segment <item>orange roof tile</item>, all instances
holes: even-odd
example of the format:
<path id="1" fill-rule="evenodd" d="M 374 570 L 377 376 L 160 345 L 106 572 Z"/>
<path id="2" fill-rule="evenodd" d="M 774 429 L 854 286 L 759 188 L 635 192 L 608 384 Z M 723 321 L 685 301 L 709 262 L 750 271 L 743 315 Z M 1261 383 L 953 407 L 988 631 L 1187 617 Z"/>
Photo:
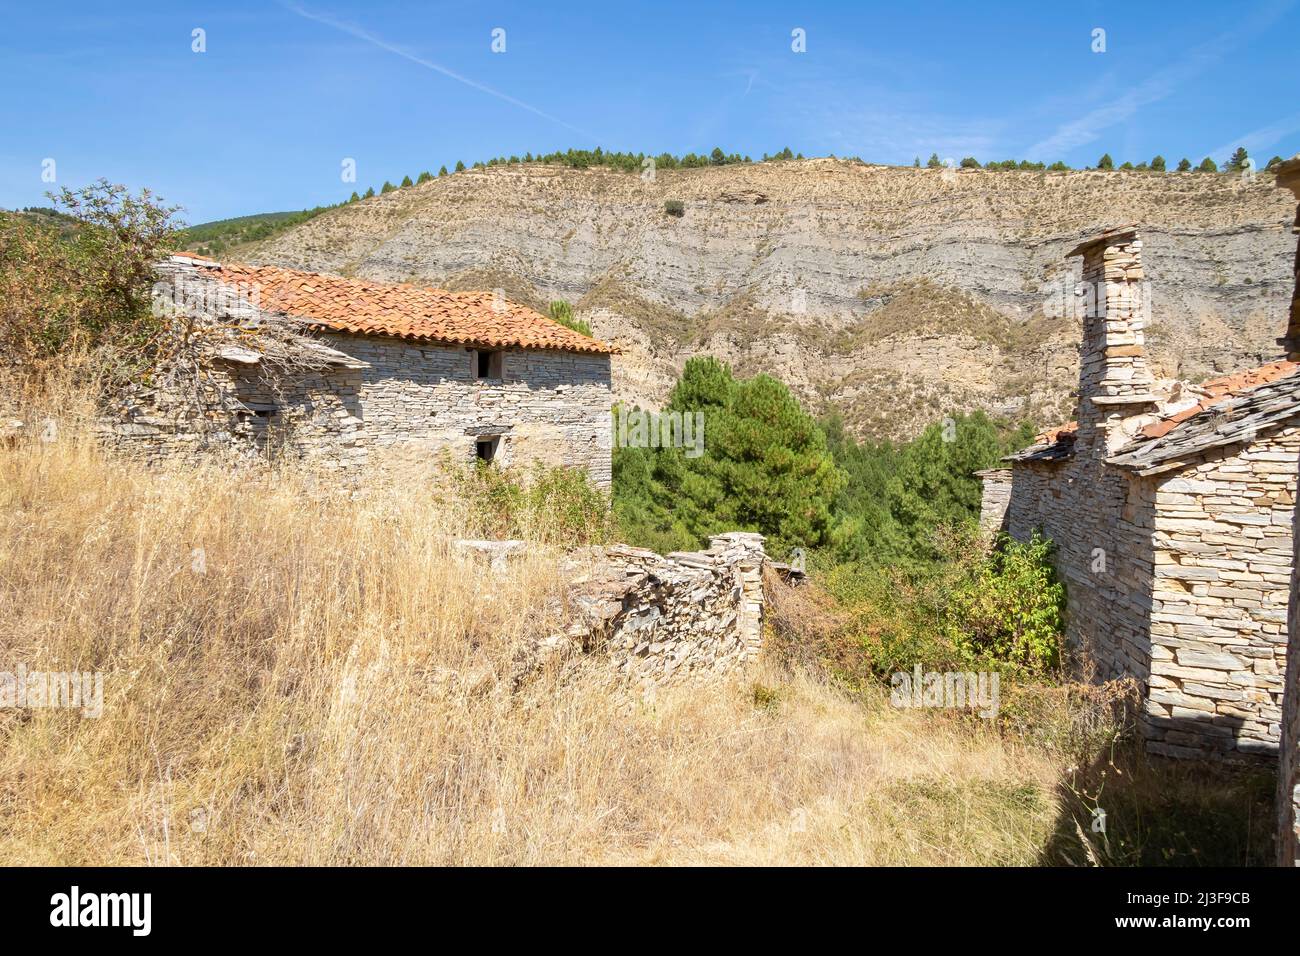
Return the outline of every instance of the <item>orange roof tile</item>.
<path id="1" fill-rule="evenodd" d="M 1257 368 L 1241 371 L 1202 383 L 1199 387 L 1209 393 L 1195 405 L 1165 417 L 1139 430 L 1138 435 L 1147 438 L 1160 438 L 1172 431 L 1176 426 L 1209 408 L 1252 388 L 1278 380 L 1300 369 L 1300 363 L 1287 360 L 1278 360 Z M 1077 431 L 1077 422 L 1072 421 L 1040 433 L 1035 439 L 1035 444 L 1053 444 L 1062 439 L 1072 439 Z"/>
<path id="2" fill-rule="evenodd" d="M 1052 444 L 1064 438 L 1072 440 L 1077 432 L 1078 425 L 1076 421 L 1071 421 L 1054 428 L 1045 431 L 1036 436 L 1034 440 L 1035 444 Z"/>
<path id="3" fill-rule="evenodd" d="M 1205 410 L 1247 390 L 1280 379 L 1300 369 L 1300 363 L 1287 360 L 1279 360 L 1255 369 L 1246 370 L 1202 383 L 1200 387 L 1209 394 L 1195 405 L 1142 428 L 1138 434 L 1147 438 L 1160 438 L 1172 431 L 1176 426 Z"/>
<path id="4" fill-rule="evenodd" d="M 237 283 L 256 290 L 259 308 L 311 321 L 333 331 L 463 345 L 557 350 L 605 354 L 617 353 L 617 347 L 574 331 L 528 307 L 504 299 L 494 307 L 494 295 L 489 292 L 461 292 L 296 271 L 272 266 L 198 263 L 205 273 L 223 283 Z"/>

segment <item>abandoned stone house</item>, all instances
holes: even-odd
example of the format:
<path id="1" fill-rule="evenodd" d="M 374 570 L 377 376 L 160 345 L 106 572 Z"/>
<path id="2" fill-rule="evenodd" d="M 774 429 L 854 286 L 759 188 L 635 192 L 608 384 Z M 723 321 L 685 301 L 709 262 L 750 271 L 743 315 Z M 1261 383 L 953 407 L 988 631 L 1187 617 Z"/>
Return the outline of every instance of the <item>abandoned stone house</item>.
<path id="1" fill-rule="evenodd" d="M 1198 385 L 1156 378 L 1146 359 L 1142 319 L 1146 304 L 1141 240 L 1135 228 L 1124 226 L 1084 242 L 1069 255 L 1082 257 L 1083 328 L 1076 421 L 1052 430 L 1006 461 L 1008 467 L 984 472 L 983 526 L 1022 540 L 1039 531 L 1055 542 L 1057 568 L 1068 589 L 1067 640 L 1094 668 L 1096 678 L 1134 677 L 1144 690 L 1142 728 L 1150 753 L 1183 757 L 1216 755 L 1233 758 L 1278 753 L 1287 644 L 1287 614 L 1293 558 L 1293 523 L 1300 449 L 1300 357 L 1289 347 L 1286 359 Z M 1291 336 L 1300 321 L 1293 307 Z"/>
<path id="2" fill-rule="evenodd" d="M 195 348 L 194 377 L 167 378 L 136 397 L 105 427 L 118 446 L 152 457 L 223 447 L 254 455 L 287 450 L 331 468 L 355 469 L 368 464 L 405 469 L 432 466 L 445 455 L 456 461 L 489 460 L 504 468 L 528 468 L 533 462 L 584 469 L 597 487 L 608 487 L 611 479 L 611 346 L 563 326 L 533 310 L 492 293 L 459 292 L 302 272 L 277 267 L 224 264 L 187 252 L 160 263 L 154 305 L 190 331 L 186 338 Z"/>

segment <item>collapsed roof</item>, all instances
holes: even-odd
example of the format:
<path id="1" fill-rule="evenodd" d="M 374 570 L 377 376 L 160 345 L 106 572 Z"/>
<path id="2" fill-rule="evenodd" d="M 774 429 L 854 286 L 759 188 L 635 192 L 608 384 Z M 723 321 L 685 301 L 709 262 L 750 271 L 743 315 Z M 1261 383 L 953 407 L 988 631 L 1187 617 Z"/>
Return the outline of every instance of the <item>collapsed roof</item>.
<path id="1" fill-rule="evenodd" d="M 1107 463 L 1147 474 L 1179 467 L 1209 450 L 1253 440 L 1260 432 L 1300 414 L 1300 362 L 1281 360 L 1195 385 L 1175 383 L 1174 393 L 1192 393 L 1191 402 L 1178 398 L 1166 404 L 1164 412 L 1154 421 L 1139 429 L 1132 440 L 1108 458 Z M 1078 423 L 1070 422 L 1036 436 L 1035 443 L 1002 460 L 1010 462 L 1055 463 L 1073 457 Z"/>

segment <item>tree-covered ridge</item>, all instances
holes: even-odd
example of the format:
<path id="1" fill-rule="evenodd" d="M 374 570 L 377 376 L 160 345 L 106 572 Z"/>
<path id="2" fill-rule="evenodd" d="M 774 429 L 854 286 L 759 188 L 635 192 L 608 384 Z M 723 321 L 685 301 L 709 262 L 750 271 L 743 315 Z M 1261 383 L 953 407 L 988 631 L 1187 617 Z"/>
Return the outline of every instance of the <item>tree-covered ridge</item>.
<path id="1" fill-rule="evenodd" d="M 236 245 L 266 239 L 285 231 L 341 204 L 330 206 L 319 206 L 306 210 L 257 214 L 210 222 L 185 228 L 178 233 L 178 241 L 185 250 L 215 256 Z"/>
<path id="2" fill-rule="evenodd" d="M 600 168 L 639 174 L 653 167 L 656 171 L 699 168 L 755 163 L 750 156 L 716 147 L 707 152 L 682 154 L 611 151 L 600 148 L 503 155 L 467 164 L 459 159 L 450 170 L 443 164 L 436 174 L 426 169 L 414 177 L 405 174 L 398 185 L 386 179 L 377 190 L 373 185 L 363 192 L 353 191 L 347 201 L 296 211 L 255 214 L 193 225 L 180 233 L 181 242 L 192 250 L 215 256 L 234 246 L 271 238 L 328 210 L 473 169 L 522 164 L 543 164 L 577 169 Z M 994 171 L 1070 171 L 1074 168 L 1060 160 L 1050 163 L 1014 159 L 981 161 L 970 155 L 957 162 L 939 159 L 939 153 L 932 153 L 924 166 L 937 169 L 951 164 L 967 169 L 981 168 Z M 1108 152 L 1091 169 L 1166 172 L 1166 159 L 1160 155 L 1136 164 L 1127 161 L 1117 166 Z M 1208 156 L 1195 168 L 1186 157 L 1177 164 L 1176 172 L 1220 172 L 1216 163 Z M 1240 146 L 1223 167 L 1225 174 L 1249 168 L 1246 150 Z M 763 153 L 760 162 L 775 162 L 805 159 L 804 154 L 785 147 L 772 154 Z M 1283 159 L 1275 155 L 1264 168 L 1272 171 Z M 867 163 L 859 155 L 844 158 L 852 162 Z M 918 155 L 911 164 L 919 169 L 923 163 Z"/>

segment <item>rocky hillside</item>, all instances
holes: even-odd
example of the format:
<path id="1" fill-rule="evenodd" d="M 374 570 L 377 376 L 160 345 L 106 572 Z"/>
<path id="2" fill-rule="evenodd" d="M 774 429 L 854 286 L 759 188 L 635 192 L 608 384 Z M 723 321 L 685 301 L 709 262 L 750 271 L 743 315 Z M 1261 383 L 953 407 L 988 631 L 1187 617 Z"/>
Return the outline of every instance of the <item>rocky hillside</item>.
<path id="1" fill-rule="evenodd" d="M 497 288 L 533 306 L 567 298 L 598 335 L 624 346 L 615 373 L 618 397 L 650 405 L 660 402 L 685 359 L 706 352 L 728 360 L 743 374 L 770 370 L 788 383 L 818 412 L 836 410 L 862 435 L 905 437 L 950 410 L 980 409 L 1045 425 L 1069 415 L 1076 371 L 1077 305 L 1064 255 L 1081 237 L 1130 220 L 1142 225 L 1152 295 L 1151 350 L 1159 371 L 1194 379 L 1274 358 L 1291 281 L 1293 206 L 1266 173 L 1252 181 L 1210 174 L 940 170 L 870 166 L 854 161 L 820 159 L 661 172 L 653 180 L 610 170 L 514 165 L 475 169 L 333 209 L 279 236 L 232 250 L 230 259 L 457 288 Z"/>

